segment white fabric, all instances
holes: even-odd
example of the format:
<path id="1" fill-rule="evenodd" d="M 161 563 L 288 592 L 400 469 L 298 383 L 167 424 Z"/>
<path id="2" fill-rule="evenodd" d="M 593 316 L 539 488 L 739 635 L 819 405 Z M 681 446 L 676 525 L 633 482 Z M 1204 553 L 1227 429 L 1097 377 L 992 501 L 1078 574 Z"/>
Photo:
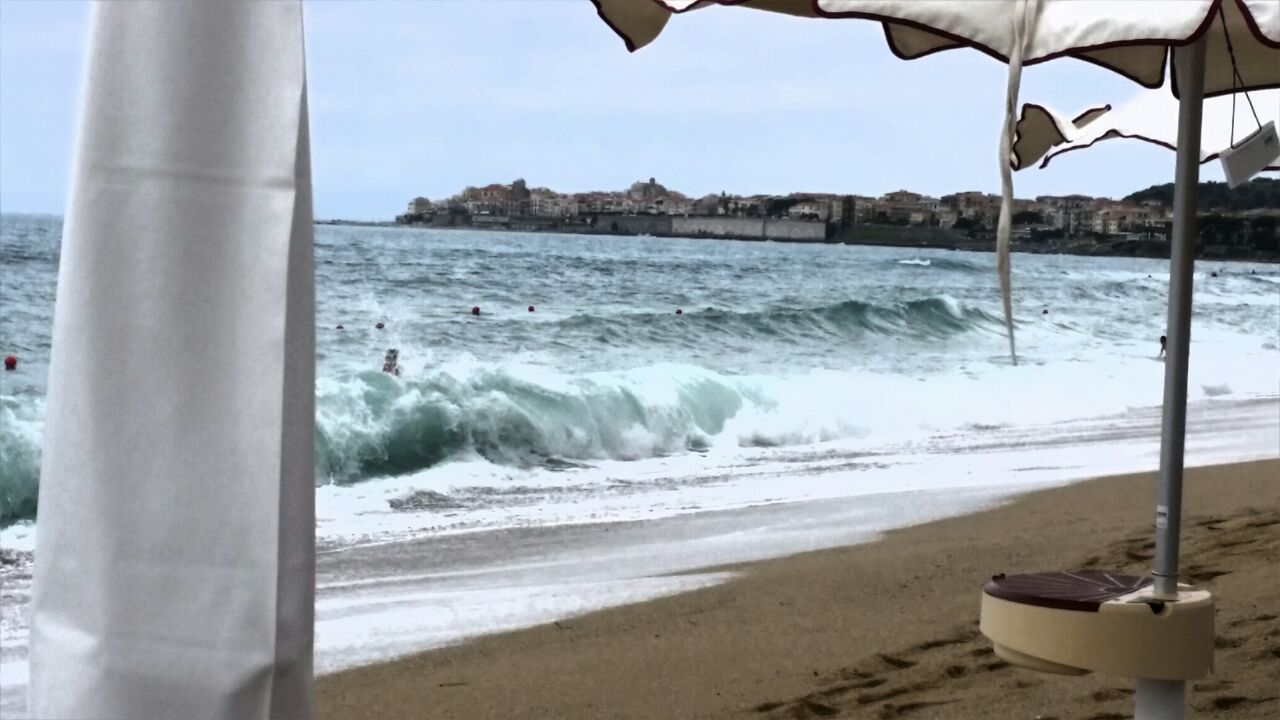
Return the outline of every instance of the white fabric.
<path id="1" fill-rule="evenodd" d="M 1232 91 L 1231 59 L 1216 14 L 1222 7 L 1237 60 L 1250 88 L 1280 85 L 1280 0 L 1046 0 L 1031 42 L 1024 50 L 1024 66 L 1062 56 L 1071 56 L 1107 67 L 1154 89 L 1165 79 L 1169 46 L 1184 44 L 1205 30 L 1211 32 L 1207 49 L 1205 95 L 1214 95 Z M 975 47 L 1006 62 L 1019 44 L 1007 19 L 1017 14 L 1020 0 L 746 0 L 594 0 L 602 17 L 635 49 L 645 46 L 659 35 L 671 15 L 716 4 L 835 18 L 856 18 L 882 22 L 889 45 L 896 55 L 909 59 L 952 48 Z"/>
<path id="2" fill-rule="evenodd" d="M 1020 0 L 1013 15 L 1007 18 L 1015 44 L 1010 48 L 1006 97 L 1006 110 L 997 159 L 1002 188 L 1002 202 L 997 227 L 997 273 L 1000 284 L 1003 310 L 1012 364 L 1017 365 L 1017 358 L 1012 316 L 1010 255 L 1013 195 L 1012 170 L 1009 160 L 1015 135 L 1015 112 L 1017 107 L 1024 51 L 1035 44 L 1034 34 L 1040 15 L 1044 8 L 1042 0 Z"/>
<path id="3" fill-rule="evenodd" d="M 1014 146 L 1015 168 L 1022 169 L 1039 163 L 1043 168 L 1062 153 L 1089 147 L 1099 142 L 1116 138 L 1132 138 L 1174 149 L 1177 141 L 1178 101 L 1166 90 L 1142 91 L 1113 109 L 1108 106 L 1092 109 L 1072 119 L 1046 105 L 1023 104 Z M 1231 146 L 1232 138 L 1238 143 L 1259 128 L 1248 100 L 1262 123 L 1275 122 L 1280 126 L 1280 90 L 1249 92 L 1249 100 L 1242 94 L 1206 99 L 1203 106 L 1200 157 L 1202 163 L 1216 159 L 1221 152 Z M 1235 101 L 1234 136 L 1232 122 L 1232 106 Z M 1280 162 L 1268 169 L 1280 169 Z"/>
<path id="4" fill-rule="evenodd" d="M 181 2 L 103 3 L 94 8 L 77 153 L 62 247 L 49 382 L 30 629 L 30 713 L 42 718 L 301 718 L 310 716 L 314 581 L 314 308 L 310 179 L 301 5 L 293 1 L 238 3 Z"/>

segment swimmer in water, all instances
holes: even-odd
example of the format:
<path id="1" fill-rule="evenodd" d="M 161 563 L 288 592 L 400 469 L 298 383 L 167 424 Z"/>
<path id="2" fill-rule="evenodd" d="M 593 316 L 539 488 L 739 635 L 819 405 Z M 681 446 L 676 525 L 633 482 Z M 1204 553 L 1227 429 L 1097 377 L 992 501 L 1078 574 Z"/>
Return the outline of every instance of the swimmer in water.
<path id="1" fill-rule="evenodd" d="M 1167 336 L 1163 335 L 1159 338 L 1160 345 L 1160 349 L 1158 357 L 1164 357 L 1166 353 L 1167 340 Z"/>
<path id="2" fill-rule="evenodd" d="M 398 365 L 398 349 L 388 349 L 386 353 L 383 366 L 382 371 L 397 377 L 402 373 Z"/>

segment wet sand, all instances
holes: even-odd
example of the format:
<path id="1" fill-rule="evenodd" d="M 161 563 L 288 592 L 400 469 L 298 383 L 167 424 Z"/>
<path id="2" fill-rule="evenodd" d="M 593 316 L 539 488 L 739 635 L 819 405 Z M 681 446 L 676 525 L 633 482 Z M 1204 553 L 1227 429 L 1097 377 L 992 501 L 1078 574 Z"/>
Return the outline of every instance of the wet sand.
<path id="1" fill-rule="evenodd" d="M 322 718 L 1003 718 L 1103 720 L 1130 716 L 1132 681 L 1109 676 L 1059 677 L 1014 668 L 996 659 L 977 629 L 979 587 L 991 573 L 1093 568 L 1142 574 L 1150 565 L 1155 479 L 1145 474 L 1101 479 L 1030 493 L 992 510 L 889 532 L 876 542 L 733 566 L 738 575 L 724 584 L 523 630 L 484 637 L 460 645 L 318 678 L 318 711 Z M 1188 687 L 1189 717 L 1263 718 L 1280 716 L 1280 459 L 1191 470 L 1187 473 L 1182 558 L 1183 578 L 1212 589 L 1218 600 L 1217 673 Z"/>

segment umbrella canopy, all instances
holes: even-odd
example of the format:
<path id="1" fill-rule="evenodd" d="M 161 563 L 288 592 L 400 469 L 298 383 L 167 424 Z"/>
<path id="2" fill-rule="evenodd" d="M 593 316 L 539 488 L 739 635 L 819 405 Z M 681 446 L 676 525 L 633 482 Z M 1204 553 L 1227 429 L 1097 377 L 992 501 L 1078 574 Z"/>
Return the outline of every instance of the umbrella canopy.
<path id="1" fill-rule="evenodd" d="M 1015 169 L 1023 169 L 1039 163 L 1041 168 L 1047 167 L 1054 158 L 1064 153 L 1090 147 L 1099 142 L 1116 138 L 1130 138 L 1176 150 L 1178 126 L 1178 101 L 1166 90 L 1141 92 L 1115 107 L 1108 105 L 1088 109 L 1072 118 L 1046 105 L 1027 103 L 1022 106 L 1013 149 Z M 1280 125 L 1280 89 L 1243 95 L 1217 97 L 1204 102 L 1199 159 L 1201 163 L 1217 159 L 1223 151 L 1233 146 L 1270 121 Z M 1280 171 L 1280 158 L 1269 164 L 1266 169 Z"/>
<path id="2" fill-rule="evenodd" d="M 1061 57 L 1073 57 L 1113 70 L 1149 88 L 1159 88 L 1165 79 L 1169 47 L 1185 45 L 1206 33 L 1221 11 L 1228 34 L 1211 33 L 1206 46 L 1205 97 L 1230 93 L 1242 85 L 1246 88 L 1280 87 L 1280 3 L 1275 0 L 1114 0 L 1106 3 L 1071 0 L 759 0 L 593 0 L 600 15 L 634 52 L 657 38 L 673 15 L 712 5 L 739 6 L 806 17 L 855 18 L 881 22 L 889 49 L 901 59 L 914 59 L 945 50 L 970 46 L 1006 63 L 1017 57 L 1025 66 Z M 1248 68 L 1241 82 L 1233 78 L 1235 67 Z M 1027 19 L 1025 32 L 1013 19 Z"/>

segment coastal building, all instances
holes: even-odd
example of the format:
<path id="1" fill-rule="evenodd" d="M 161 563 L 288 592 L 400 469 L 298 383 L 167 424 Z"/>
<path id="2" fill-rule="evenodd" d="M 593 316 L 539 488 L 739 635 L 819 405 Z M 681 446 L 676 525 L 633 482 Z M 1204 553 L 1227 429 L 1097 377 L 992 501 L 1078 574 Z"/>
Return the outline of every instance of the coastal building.
<path id="1" fill-rule="evenodd" d="M 643 203 L 650 203 L 665 198 L 670 194 L 666 187 L 657 182 L 655 178 L 650 177 L 647 182 L 637 181 L 631 185 L 626 194 L 633 200 Z"/>
<path id="2" fill-rule="evenodd" d="M 971 220 L 976 221 L 993 228 L 997 222 L 1002 200 L 1000 195 L 971 191 L 966 191 L 943 196 L 940 201 L 942 205 L 957 212 L 959 216 Z"/>
<path id="3" fill-rule="evenodd" d="M 784 196 L 762 195 L 742 196 L 722 192 L 693 199 L 666 187 L 652 177 L 635 182 L 623 191 L 595 191 L 567 194 L 544 187 L 529 188 L 524 179 L 467 188 L 452 198 L 434 203 L 424 197 L 413 198 L 397 222 L 426 222 L 529 229 L 572 226 L 614 228 L 623 233 L 661 235 L 675 218 L 722 218 L 735 222 L 681 225 L 704 236 L 806 238 L 821 231 L 834 235 L 857 224 L 916 226 L 985 233 L 996 228 L 1002 198 L 997 194 L 969 191 L 934 197 L 902 189 L 877 197 L 796 191 Z M 1170 210 L 1154 199 L 1139 203 L 1075 194 L 1013 199 L 1015 238 L 1036 240 L 1053 237 L 1107 236 L 1111 239 L 1164 240 L 1169 236 Z M 1276 218 L 1259 216 L 1244 232 L 1227 223 L 1211 231 L 1213 247 L 1235 253 L 1235 248 L 1257 246 L 1265 252 L 1275 252 Z"/>
<path id="4" fill-rule="evenodd" d="M 916 193 L 905 190 L 900 190 L 884 194 L 881 199 L 887 203 L 908 206 L 914 206 L 918 205 L 923 197 L 921 194 Z"/>
<path id="5" fill-rule="evenodd" d="M 478 188 L 474 187 L 469 187 L 464 190 L 463 195 L 463 201 L 495 204 L 507 202 L 511 198 L 510 188 L 504 185 L 495 183 L 483 186 Z"/>
<path id="6" fill-rule="evenodd" d="M 838 227 L 847 227 L 855 223 L 855 216 L 854 209 L 855 201 L 854 196 L 844 195 L 833 199 L 830 204 L 830 215 L 829 222 Z"/>
<path id="7" fill-rule="evenodd" d="M 699 216 L 714 216 L 724 214 L 721 202 L 722 195 L 709 194 L 694 201 L 694 215 Z"/>
<path id="8" fill-rule="evenodd" d="M 663 214 L 674 216 L 688 216 L 693 214 L 694 210 L 694 204 L 692 200 L 677 193 L 661 202 Z"/>
<path id="9" fill-rule="evenodd" d="M 864 224 L 873 222 L 875 218 L 875 210 L 876 198 L 868 196 L 854 195 L 851 198 L 853 218 L 853 224 Z"/>
<path id="10" fill-rule="evenodd" d="M 536 188 L 529 191 L 529 197 L 527 201 L 528 213 L 536 217 L 551 218 L 569 217 L 576 214 L 577 204 L 573 201 L 571 196 L 565 196 L 545 188 Z"/>
<path id="11" fill-rule="evenodd" d="M 1063 196 L 1037 196 L 1034 202 L 1043 209 L 1042 214 L 1045 220 L 1051 227 L 1063 231 L 1064 235 L 1075 236 L 1094 231 L 1098 200 L 1088 196 L 1074 194 Z"/>
<path id="12" fill-rule="evenodd" d="M 524 179 L 520 178 L 514 181 L 508 190 L 509 200 L 518 202 L 528 200 L 530 196 L 530 192 Z"/>
<path id="13" fill-rule="evenodd" d="M 809 199 L 795 203 L 788 211 L 788 216 L 792 219 L 826 222 L 831 217 L 831 206 L 829 202 L 815 199 Z"/>
<path id="14" fill-rule="evenodd" d="M 921 203 L 922 195 L 904 190 L 900 190 L 884 194 L 874 205 L 874 222 L 905 225 L 911 223 L 912 214 L 922 211 Z"/>

